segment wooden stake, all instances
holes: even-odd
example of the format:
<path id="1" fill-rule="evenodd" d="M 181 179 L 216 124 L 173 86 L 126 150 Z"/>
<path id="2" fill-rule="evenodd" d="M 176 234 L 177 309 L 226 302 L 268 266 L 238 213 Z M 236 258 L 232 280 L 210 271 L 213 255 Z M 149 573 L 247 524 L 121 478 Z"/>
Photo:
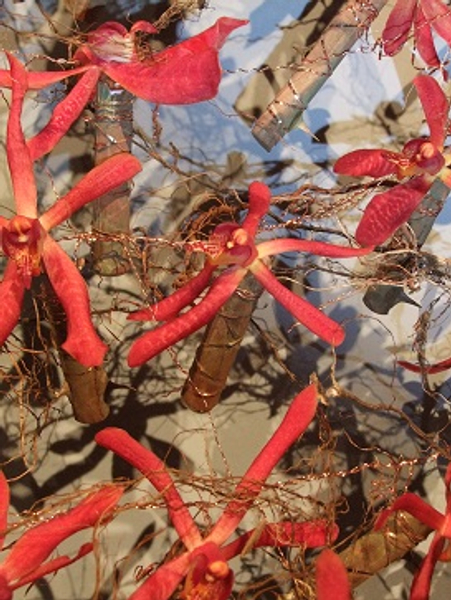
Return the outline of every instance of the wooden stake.
<path id="1" fill-rule="evenodd" d="M 195 412 L 208 412 L 218 404 L 221 395 L 226 384 L 229 372 L 234 362 L 258 300 L 262 292 L 262 288 L 252 274 L 248 274 L 233 295 L 224 305 L 213 320 L 208 325 L 201 343 L 198 349 L 182 392 L 182 403 Z"/>
<path id="2" fill-rule="evenodd" d="M 133 96 L 106 76 L 102 76 L 98 83 L 95 107 L 95 165 L 99 164 L 109 157 L 121 152 L 130 152 L 132 143 L 133 131 Z M 130 207 L 130 184 L 128 182 L 94 201 L 93 218 L 93 230 L 104 236 L 109 234 L 112 236 L 129 235 Z M 123 245 L 119 241 L 97 240 L 93 246 L 95 270 L 102 275 L 119 275 L 129 270 L 128 261 L 124 255 Z"/>
<path id="3" fill-rule="evenodd" d="M 255 138 L 269 152 L 302 118 L 303 113 L 311 100 L 325 83 L 360 36 L 364 33 L 388 0 L 349 0 L 339 13 L 332 21 L 308 54 L 300 61 L 298 70 L 291 78 L 288 83 L 268 106 L 265 111 L 255 123 L 252 132 Z"/>

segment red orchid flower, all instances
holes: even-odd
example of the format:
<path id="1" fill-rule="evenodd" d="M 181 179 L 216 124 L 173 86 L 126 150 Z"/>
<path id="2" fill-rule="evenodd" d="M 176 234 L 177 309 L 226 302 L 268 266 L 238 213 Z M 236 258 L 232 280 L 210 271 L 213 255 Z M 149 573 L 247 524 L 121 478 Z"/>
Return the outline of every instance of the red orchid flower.
<path id="1" fill-rule="evenodd" d="M 111 513 L 123 494 L 123 488 L 110 485 L 90 494 L 75 507 L 63 514 L 59 514 L 48 520 L 29 528 L 13 545 L 8 554 L 0 564 L 0 600 L 11 600 L 14 591 L 18 588 L 32 583 L 45 576 L 71 564 L 93 550 L 93 543 L 86 543 L 81 547 L 76 556 L 60 556 L 53 559 L 47 560 L 53 551 L 65 540 L 81 530 L 93 527 L 110 518 Z M 9 504 L 9 487 L 4 475 L 0 470 L 0 549 L 4 544 L 4 540 L 7 529 L 7 520 Z"/>
<path id="2" fill-rule="evenodd" d="M 3 251 L 9 260 L 0 287 L 0 301 L 3 311 L 0 327 L 0 345 L 3 344 L 19 320 L 25 290 L 30 288 L 32 278 L 45 270 L 56 293 L 62 304 L 68 318 L 68 336 L 62 347 L 85 367 L 97 366 L 102 363 L 107 348 L 96 334 L 91 320 L 88 294 L 86 285 L 77 268 L 49 234 L 50 230 L 63 222 L 83 206 L 125 182 L 141 170 L 140 161 L 128 154 L 116 155 L 91 171 L 69 192 L 39 217 L 37 210 L 37 193 L 33 170 L 32 154 L 24 137 L 20 121 L 24 96 L 28 88 L 27 72 L 18 60 L 10 56 L 11 74 L 13 78 L 12 95 L 7 131 L 6 149 L 17 214 L 10 219 L 0 216 L 0 240 Z M 37 154 L 43 145 L 48 149 L 52 147 L 53 134 L 51 129 L 46 128 L 29 142 Z M 61 137 L 61 129 L 57 126 L 54 131 L 55 138 Z"/>
<path id="3" fill-rule="evenodd" d="M 317 547 L 335 539 L 337 535 L 336 525 L 329 527 L 325 521 L 320 519 L 303 523 L 284 522 L 267 524 L 259 534 L 254 529 L 226 544 L 247 512 L 253 505 L 270 473 L 288 448 L 302 435 L 315 415 L 317 403 L 317 388 L 311 384 L 295 398 L 278 428 L 254 460 L 236 487 L 233 496 L 226 506 L 223 513 L 208 534 L 203 535 L 197 526 L 187 506 L 181 498 L 167 469 L 160 459 L 149 450 L 144 448 L 123 430 L 112 428 L 105 429 L 96 435 L 96 442 L 114 452 L 143 473 L 164 499 L 173 525 L 186 549 L 184 553 L 161 565 L 132 595 L 129 600 L 168 600 L 180 583 L 184 581 L 184 589 L 180 597 L 186 600 L 208 599 L 225 600 L 229 597 L 233 584 L 233 573 L 228 564 L 229 560 L 247 549 L 251 539 L 253 547 L 303 545 L 307 547 Z"/>
<path id="4" fill-rule="evenodd" d="M 351 588 L 345 566 L 337 554 L 330 549 L 325 548 L 318 557 L 315 564 L 316 570 L 316 594 L 317 600 L 351 600 Z"/>
<path id="5" fill-rule="evenodd" d="M 382 35 L 383 48 L 387 55 L 392 56 L 401 49 L 407 40 L 413 26 L 416 47 L 420 56 L 429 67 L 440 67 L 440 61 L 434 46 L 432 31 L 434 31 L 451 46 L 451 12 L 449 6 L 444 5 L 441 0 L 397 0 L 384 28 Z"/>
<path id="6" fill-rule="evenodd" d="M 160 52 L 152 53 L 144 59 L 139 56 L 135 43 L 136 33 L 140 31 L 153 34 L 158 32 L 153 25 L 145 21 L 136 22 L 128 32 L 125 27 L 116 22 L 107 22 L 89 34 L 87 42 L 76 52 L 74 59 L 83 65 L 96 67 L 135 96 L 157 104 L 185 104 L 201 102 L 213 98 L 217 93 L 221 77 L 221 70 L 218 58 L 218 52 L 231 32 L 237 28 L 247 24 L 247 21 L 230 18 L 220 18 L 213 26 L 194 37 Z"/>
<path id="7" fill-rule="evenodd" d="M 204 252 L 206 259 L 206 264 L 200 273 L 184 286 L 167 298 L 145 309 L 135 312 L 129 316 L 129 320 L 159 320 L 167 323 L 145 334 L 132 344 L 127 363 L 132 367 L 140 365 L 207 324 L 236 289 L 247 272 L 251 271 L 264 288 L 300 322 L 326 342 L 337 345 L 341 344 L 344 338 L 344 331 L 342 327 L 302 298 L 294 294 L 279 282 L 264 262 L 267 257 L 284 252 L 302 252 L 331 257 L 354 257 L 369 253 L 369 249 L 347 248 L 321 242 L 293 239 L 276 239 L 255 245 L 258 223 L 269 210 L 271 196 L 268 186 L 255 181 L 249 188 L 249 211 L 242 224 L 224 223 L 217 226 L 207 242 L 199 241 L 186 243 L 187 250 Z M 180 311 L 191 303 L 207 288 L 209 288 L 204 298 L 195 306 L 179 316 Z M 214 277 L 216 271 L 224 267 L 221 273 Z"/>
<path id="8" fill-rule="evenodd" d="M 356 176 L 384 177 L 392 174 L 402 183 L 385 192 L 375 195 L 367 207 L 356 231 L 356 239 L 362 245 L 377 245 L 387 240 L 402 224 L 406 222 L 417 207 L 437 177 L 443 180 L 445 184 L 451 187 L 451 171 L 447 168 L 451 163 L 451 154 L 444 149 L 444 144 L 447 133 L 449 102 L 436 80 L 426 75 L 419 75 L 414 80 L 430 132 L 428 137 L 411 139 L 407 142 L 401 152 L 395 152 L 382 149 L 367 149 L 350 152 L 337 160 L 334 167 L 335 173 Z"/>
<path id="9" fill-rule="evenodd" d="M 451 562 L 451 463 L 447 468 L 445 476 L 445 485 L 446 505 L 445 514 L 442 514 L 413 493 L 405 493 L 396 500 L 391 507 L 383 511 L 379 516 L 375 524 L 375 530 L 381 529 L 385 524 L 392 513 L 399 510 L 405 511 L 435 531 L 432 541 L 427 554 L 414 578 L 410 594 L 410 600 L 425 600 L 429 599 L 430 588 L 433 572 L 437 561 Z"/>
<path id="10" fill-rule="evenodd" d="M 145 21 L 136 22 L 129 31 L 118 22 L 107 22 L 88 34 L 87 41 L 75 53 L 74 60 L 80 63 L 80 67 L 63 72 L 34 72 L 29 75 L 29 89 L 38 89 L 68 77 L 86 71 L 91 72 L 85 85 L 88 99 L 93 92 L 99 76 L 102 72 L 136 97 L 158 104 L 190 104 L 212 99 L 217 93 L 221 77 L 221 69 L 218 57 L 218 52 L 231 32 L 247 23 L 247 21 L 230 18 L 220 18 L 214 25 L 201 33 L 172 47 L 143 58 L 139 55 L 135 43 L 137 32 L 158 33 L 154 26 Z M 0 87 L 10 87 L 12 78 L 8 71 L 0 71 Z"/>

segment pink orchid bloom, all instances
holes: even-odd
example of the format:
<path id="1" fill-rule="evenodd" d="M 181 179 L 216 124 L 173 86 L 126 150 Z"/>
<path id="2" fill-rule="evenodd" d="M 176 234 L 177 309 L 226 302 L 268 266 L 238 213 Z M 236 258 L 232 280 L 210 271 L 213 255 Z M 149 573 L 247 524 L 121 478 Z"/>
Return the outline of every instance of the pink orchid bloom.
<path id="1" fill-rule="evenodd" d="M 268 186 L 254 181 L 249 187 L 249 210 L 242 224 L 224 223 L 217 226 L 208 241 L 189 242 L 185 245 L 189 251 L 200 251 L 205 254 L 206 264 L 197 276 L 170 296 L 151 306 L 130 315 L 128 319 L 137 321 L 148 320 L 168 321 L 165 324 L 145 334 L 132 344 L 127 363 L 132 367 L 140 365 L 207 324 L 215 315 L 218 310 L 234 292 L 248 271 L 252 273 L 262 286 L 300 322 L 326 342 L 336 345 L 341 344 L 344 338 L 344 331 L 342 327 L 307 301 L 293 293 L 278 281 L 264 262 L 267 257 L 286 252 L 301 252 L 330 257 L 343 258 L 360 256 L 369 253 L 370 249 L 341 247 L 321 242 L 293 239 L 276 239 L 255 244 L 258 224 L 269 209 L 271 196 Z M 190 304 L 207 288 L 209 288 L 203 299 L 191 309 L 179 315 L 180 311 Z M 220 274 L 214 277 L 217 269 L 222 269 Z"/>
<path id="2" fill-rule="evenodd" d="M 315 564 L 316 570 L 316 594 L 317 600 L 352 600 L 351 588 L 345 566 L 337 554 L 326 547 L 318 557 Z"/>
<path id="3" fill-rule="evenodd" d="M 76 506 L 65 513 L 57 515 L 48 520 L 31 527 L 13 544 L 8 554 L 0 564 L 0 600 L 11 600 L 14 591 L 18 588 L 32 583 L 45 576 L 71 564 L 93 550 L 93 543 L 85 543 L 74 557 L 62 556 L 47 560 L 53 551 L 65 540 L 81 530 L 96 526 L 110 518 L 111 514 L 122 495 L 123 489 L 119 487 L 110 485 L 90 494 Z M 0 470 L 0 549 L 4 544 L 4 540 L 7 529 L 7 521 L 10 495 L 9 487 L 4 475 Z"/>
<path id="4" fill-rule="evenodd" d="M 4 253 L 9 259 L 0 287 L 0 304 L 4 308 L 0 327 L 0 345 L 3 344 L 19 320 L 25 290 L 30 288 L 32 278 L 45 271 L 66 313 L 68 322 L 68 336 L 62 347 L 78 361 L 88 367 L 101 365 L 107 348 L 97 335 L 91 322 L 89 300 L 86 285 L 77 268 L 49 234 L 50 230 L 63 222 L 83 206 L 127 181 L 141 170 L 140 161 L 128 154 L 116 155 L 91 171 L 70 191 L 39 217 L 37 209 L 37 192 L 33 170 L 32 152 L 24 137 L 21 125 L 21 116 L 24 96 L 28 88 L 27 73 L 19 61 L 10 56 L 11 74 L 13 78 L 12 95 L 7 130 L 6 149 L 17 214 L 10 219 L 0 216 L 0 242 Z M 46 128 L 30 141 L 34 156 L 41 153 L 42 144 L 48 151 L 52 146 L 53 134 L 58 139 L 61 135 L 61 130 L 57 125 L 54 130 Z"/>
<path id="5" fill-rule="evenodd" d="M 399 510 L 405 511 L 435 531 L 432 541 L 426 556 L 414 578 L 410 594 L 410 600 L 425 600 L 429 598 L 432 576 L 437 561 L 451 562 L 451 463 L 447 468 L 445 476 L 445 485 L 446 505 L 445 514 L 442 514 L 413 493 L 405 493 L 396 500 L 391 507 L 383 511 L 379 516 L 375 524 L 375 529 L 379 530 L 383 527 L 392 513 Z"/>
<path id="6" fill-rule="evenodd" d="M 429 67 L 440 67 L 440 61 L 434 45 L 432 31 L 434 31 L 451 46 L 451 12 L 449 6 L 444 5 L 441 0 L 397 0 L 384 28 L 382 35 L 383 48 L 387 55 L 392 56 L 398 52 L 406 42 L 413 26 L 416 47 L 420 56 Z"/>
<path id="7" fill-rule="evenodd" d="M 100 74 L 104 73 L 136 97 L 158 104 L 171 104 L 176 105 L 195 103 L 211 99 L 217 94 L 222 73 L 217 54 L 232 31 L 246 24 L 247 21 L 224 17 L 217 20 L 214 25 L 201 33 L 172 47 L 143 58 L 138 51 L 135 44 L 137 32 L 158 33 L 154 26 L 145 21 L 136 22 L 129 31 L 118 22 L 107 22 L 88 34 L 87 41 L 75 52 L 74 60 L 82 66 L 63 72 L 33 72 L 29 74 L 29 89 L 39 89 L 73 75 L 90 72 L 85 81 L 85 88 L 88 101 L 94 90 Z M 11 87 L 12 79 L 10 71 L 0 70 L 0 87 Z"/>
<path id="8" fill-rule="evenodd" d="M 436 178 L 442 179 L 446 185 L 451 186 L 451 171 L 447 168 L 451 163 L 451 154 L 444 149 L 444 143 L 447 135 L 448 123 L 449 102 L 436 80 L 426 75 L 419 75 L 414 80 L 430 132 L 428 137 L 411 139 L 407 142 L 401 152 L 395 152 L 382 149 L 367 149 L 350 152 L 337 160 L 334 167 L 335 173 L 356 176 L 385 177 L 392 174 L 402 183 L 381 194 L 376 194 L 365 210 L 356 232 L 356 239 L 362 246 L 382 244 L 404 223 L 408 220 L 434 182 Z"/>
<path id="9" fill-rule="evenodd" d="M 295 398 L 278 428 L 254 460 L 236 487 L 233 496 L 216 523 L 206 535 L 200 531 L 186 505 L 176 489 L 175 484 L 163 462 L 149 450 L 144 448 L 123 430 L 112 428 L 105 429 L 96 435 L 96 442 L 114 452 L 136 468 L 145 476 L 161 495 L 167 507 L 171 521 L 186 549 L 183 553 L 158 567 L 128 600 L 168 600 L 183 581 L 184 589 L 180 596 L 185 600 L 197 600 L 201 598 L 219 600 L 227 600 L 232 590 L 234 577 L 227 561 L 243 552 L 252 542 L 252 547 L 302 545 L 306 547 L 317 547 L 335 539 L 338 533 L 335 525 L 331 527 L 322 519 L 301 523 L 284 522 L 267 524 L 260 532 L 252 530 L 227 543 L 248 511 L 253 505 L 270 473 L 288 448 L 303 434 L 315 415 L 317 403 L 317 388 L 311 384 Z"/>

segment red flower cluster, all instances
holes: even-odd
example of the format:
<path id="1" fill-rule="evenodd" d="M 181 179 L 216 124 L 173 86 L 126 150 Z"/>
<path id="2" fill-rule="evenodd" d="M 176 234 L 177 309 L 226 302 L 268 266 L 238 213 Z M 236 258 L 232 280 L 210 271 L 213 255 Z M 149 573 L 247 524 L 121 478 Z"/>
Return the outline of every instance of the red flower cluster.
<path id="1" fill-rule="evenodd" d="M 25 289 L 30 287 L 31 279 L 45 270 L 66 312 L 68 323 L 68 336 L 63 348 L 85 367 L 99 366 L 103 361 L 107 348 L 96 334 L 91 321 L 87 289 L 77 269 L 48 233 L 86 204 L 119 186 L 142 170 L 139 160 L 128 154 L 120 154 L 110 158 L 94 169 L 73 189 L 40 217 L 37 212 L 37 194 L 33 171 L 33 161 L 49 152 L 63 136 L 91 98 L 101 72 L 106 74 L 136 96 L 153 102 L 171 104 L 186 104 L 210 99 L 216 95 L 221 77 L 218 51 L 232 31 L 247 22 L 234 19 L 221 18 L 210 28 L 199 35 L 143 60 L 139 58 L 135 48 L 135 31 L 155 32 L 153 26 L 143 21 L 136 23 L 129 32 L 121 25 L 112 21 L 89 33 L 87 42 L 78 49 L 74 58 L 82 65 L 65 73 L 27 72 L 17 60 L 9 56 L 10 70 L 0 70 L 0 86 L 12 88 L 12 101 L 9 116 L 6 148 L 17 213 L 11 220 L 0 217 L 1 247 L 9 260 L 0 289 L 0 301 L 4 307 L 4 314 L 0 326 L 0 345 L 4 343 L 19 319 Z M 55 108 L 47 125 L 32 139 L 25 141 L 20 122 L 24 97 L 27 90 L 38 89 L 72 75 L 83 75 L 67 97 Z"/>

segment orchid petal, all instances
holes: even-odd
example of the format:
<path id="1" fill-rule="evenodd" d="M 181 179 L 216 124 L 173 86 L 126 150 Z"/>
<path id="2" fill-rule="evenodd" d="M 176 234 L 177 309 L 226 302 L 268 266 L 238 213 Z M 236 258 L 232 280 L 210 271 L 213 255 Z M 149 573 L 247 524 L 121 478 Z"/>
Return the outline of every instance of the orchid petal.
<path id="1" fill-rule="evenodd" d="M 21 124 L 21 116 L 24 97 L 28 86 L 26 70 L 16 58 L 8 54 L 8 59 L 10 64 L 13 81 L 12 88 L 12 95 L 7 130 L 7 157 L 12 183 L 17 214 L 33 219 L 37 217 L 37 194 L 31 157 L 26 144 Z"/>
<path id="2" fill-rule="evenodd" d="M 205 289 L 209 283 L 215 267 L 208 262 L 201 271 L 186 284 L 169 296 L 149 307 L 136 311 L 128 316 L 128 320 L 135 321 L 149 321 L 154 320 L 163 321 L 175 318 L 180 311 L 195 300 Z"/>
<path id="3" fill-rule="evenodd" d="M 338 555 L 330 549 L 324 549 L 316 560 L 316 590 L 317 600 L 351 600 L 351 587 L 349 581 L 347 572 L 345 567 Z"/>
<path id="4" fill-rule="evenodd" d="M 42 72 L 32 71 L 28 71 L 28 90 L 38 90 L 61 81 L 70 77 L 71 76 L 83 73 L 90 68 L 89 64 L 81 67 L 74 68 L 67 71 L 46 71 Z M 0 69 L 0 87 L 12 88 L 13 84 L 13 81 L 10 70 L 4 70 Z"/>
<path id="5" fill-rule="evenodd" d="M 3 471 L 0 471 L 0 551 L 3 547 L 5 535 L 7 528 L 8 517 L 8 513 L 10 501 L 10 493 L 9 486 Z"/>
<path id="6" fill-rule="evenodd" d="M 100 74 L 100 69 L 93 67 L 88 70 L 76 84 L 66 97 L 53 109 L 51 118 L 45 127 L 35 136 L 28 141 L 28 148 L 32 160 L 35 160 L 50 152 L 68 130 L 73 123 L 79 116 L 92 96 Z"/>
<path id="7" fill-rule="evenodd" d="M 335 345 L 339 345 L 343 342 L 345 335 L 343 328 L 337 323 L 303 298 L 295 294 L 279 282 L 262 261 L 256 260 L 249 268 L 260 283 L 277 301 L 301 323 L 313 333 L 328 343 Z"/>
<path id="8" fill-rule="evenodd" d="M 246 269 L 240 268 L 234 268 L 223 273 L 214 281 L 206 295 L 199 303 L 187 312 L 159 327 L 145 334 L 133 343 L 128 356 L 128 363 L 130 367 L 139 366 L 186 337 L 190 335 L 205 325 L 214 317 L 217 311 L 228 299 L 236 289 L 246 273 Z"/>
<path id="9" fill-rule="evenodd" d="M 115 453 L 128 463 L 140 471 L 163 497 L 171 520 L 180 538 L 189 551 L 202 542 L 201 535 L 186 505 L 180 495 L 164 463 L 150 450 L 145 448 L 122 429 L 116 428 L 107 428 L 96 434 L 95 441 L 103 447 Z"/>
<path id="10" fill-rule="evenodd" d="M 439 362 L 429 365 L 421 365 L 402 360 L 398 361 L 399 365 L 407 370 L 417 373 L 421 373 L 432 374 L 440 373 L 451 368 L 451 357 Z"/>
<path id="11" fill-rule="evenodd" d="M 0 567 L 0 598 L 3 600 L 12 600 L 13 594 L 13 590 L 11 590 L 6 578 L 2 572 L 1 568 L 1 564 Z"/>
<path id="12" fill-rule="evenodd" d="M 435 534 L 425 558 L 415 575 L 411 588 L 409 600 L 428 600 L 430 592 L 430 587 L 434 569 L 442 551 L 446 540 L 438 534 Z"/>
<path id="13" fill-rule="evenodd" d="M 21 313 L 21 309 L 24 295 L 25 287 L 16 265 L 13 260 L 9 260 L 3 276 L 3 280 L 0 284 L 0 305 L 2 308 L 2 317 L 0 321 L 0 346 L 2 346 L 19 321 Z"/>
<path id="14" fill-rule="evenodd" d="M 395 174 L 397 170 L 395 162 L 387 160 L 386 150 L 382 149 L 359 149 L 346 154 L 338 159 L 334 166 L 334 173 L 357 177 L 362 176 L 380 177 Z"/>
<path id="15" fill-rule="evenodd" d="M 190 567 L 191 557 L 190 553 L 186 552 L 185 553 L 159 567 L 154 573 L 150 575 L 142 585 L 133 593 L 129 596 L 128 600 L 162 600 L 168 600 L 173 597 L 173 593 L 185 577 Z"/>
<path id="16" fill-rule="evenodd" d="M 430 142 L 438 148 L 443 148 L 446 133 L 446 127 L 449 109 L 449 102 L 441 87 L 435 79 L 426 75 L 418 75 L 413 81 L 415 86 L 425 114 L 426 120 L 430 130 Z"/>
<path id="17" fill-rule="evenodd" d="M 269 209 L 271 197 L 270 189 L 264 184 L 259 182 L 254 181 L 249 186 L 249 205 L 248 212 L 243 222 L 241 227 L 246 230 L 250 236 L 255 237 L 259 223 L 262 217 L 266 215 Z"/>
<path id="18" fill-rule="evenodd" d="M 438 530 L 442 525 L 444 518 L 442 514 L 428 504 L 422 499 L 413 493 L 407 492 L 395 500 L 391 507 L 381 512 L 376 521 L 374 528 L 379 531 L 385 524 L 392 513 L 399 510 L 405 511 L 432 529 Z"/>
<path id="19" fill-rule="evenodd" d="M 298 523 L 289 522 L 266 523 L 263 529 L 260 533 L 255 529 L 244 533 L 221 549 L 225 559 L 228 560 L 242 553 L 245 548 L 253 549 L 258 547 L 267 546 L 274 547 L 301 546 L 304 548 L 317 548 L 335 540 L 338 535 L 338 527 L 334 524 L 332 525 L 323 519 L 319 519 L 310 521 Z"/>
<path id="20" fill-rule="evenodd" d="M 18 581 L 8 587 L 13 590 L 36 581 L 49 574 L 55 573 L 62 568 L 69 566 L 85 556 L 93 550 L 93 543 L 85 543 L 79 550 L 76 555 L 72 557 L 68 556 L 60 556 L 45 563 L 35 569 L 29 575 L 22 578 Z"/>
<path id="21" fill-rule="evenodd" d="M 234 498 L 227 505 L 223 513 L 205 540 L 221 545 L 227 540 L 234 531 L 259 494 L 266 480 L 278 462 L 291 445 L 301 437 L 313 419 L 316 413 L 318 392 L 316 387 L 313 383 L 297 395 L 290 405 L 282 421 L 270 439 L 256 457 L 235 489 L 233 494 Z"/>
<path id="22" fill-rule="evenodd" d="M 50 236 L 46 236 L 44 243 L 43 258 L 45 269 L 52 285 L 63 307 L 67 317 L 67 339 L 61 347 L 85 367 L 101 366 L 108 347 L 102 342 L 95 331 L 91 318 L 88 292 L 86 284 L 75 265 L 58 245 Z"/>
<path id="23" fill-rule="evenodd" d="M 375 195 L 367 207 L 355 233 L 356 241 L 363 246 L 382 244 L 403 224 L 407 221 L 432 185 L 432 181 L 423 176 L 418 176 L 383 193 Z"/>
<path id="24" fill-rule="evenodd" d="M 397 0 L 397 1 L 389 16 L 382 34 L 383 47 L 386 54 L 390 56 L 394 55 L 402 48 L 408 37 L 414 17 L 417 0 Z"/>
<path id="25" fill-rule="evenodd" d="M 174 105 L 195 103 L 211 99 L 217 94 L 221 76 L 221 71 L 217 53 L 230 33 L 237 28 L 247 24 L 247 21 L 222 17 L 213 26 L 196 36 L 167 49 L 142 62 L 137 61 L 126 63 L 105 60 L 101 62 L 101 67 L 106 74 L 135 96 L 153 103 Z"/>
<path id="26" fill-rule="evenodd" d="M 418 6 L 415 16 L 414 23 L 414 33 L 416 49 L 423 60 L 428 66 L 437 68 L 440 67 L 440 61 L 436 51 L 431 28 L 428 21 L 425 16 L 421 6 Z"/>
<path id="27" fill-rule="evenodd" d="M 373 247 L 356 248 L 344 247 L 322 242 L 310 240 L 302 240 L 286 238 L 282 238 L 263 242 L 257 245 L 258 255 L 259 258 L 264 258 L 268 256 L 290 252 L 299 252 L 308 253 L 314 255 L 336 258 L 348 258 L 362 256 L 372 253 Z"/>
<path id="28" fill-rule="evenodd" d="M 119 153 L 107 159 L 99 165 L 90 170 L 68 193 L 49 208 L 39 219 L 42 226 L 47 231 L 60 224 L 85 205 L 114 189 L 133 177 L 142 169 L 140 161 L 129 153 Z"/>
<path id="29" fill-rule="evenodd" d="M 438 33 L 440 37 L 446 41 L 448 45 L 451 45 L 451 14 L 450 7 L 445 5 L 439 0 L 427 0 L 426 2 L 422 2 L 422 9 L 426 18 L 428 21 L 430 26 Z"/>
<path id="30" fill-rule="evenodd" d="M 79 504 L 64 514 L 56 516 L 52 519 L 27 530 L 15 544 L 2 564 L 2 570 L 11 584 L 18 579 L 26 577 L 35 570 L 40 568 L 42 564 L 55 548 L 64 540 L 79 531 L 95 525 L 110 513 L 119 500 L 123 492 L 122 488 L 115 486 L 107 486 L 91 494 Z"/>

